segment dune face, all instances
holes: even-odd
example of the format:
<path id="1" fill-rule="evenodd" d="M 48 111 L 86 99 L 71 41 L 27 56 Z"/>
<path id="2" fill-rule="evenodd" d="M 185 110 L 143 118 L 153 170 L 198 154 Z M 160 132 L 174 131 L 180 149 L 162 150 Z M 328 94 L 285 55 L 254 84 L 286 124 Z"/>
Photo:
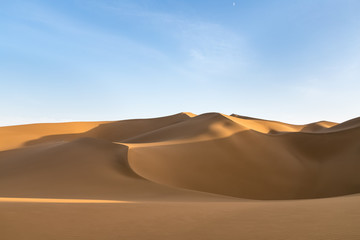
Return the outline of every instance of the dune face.
<path id="1" fill-rule="evenodd" d="M 111 211 L 108 216 L 115 221 L 125 221 L 112 213 L 120 212 L 132 220 L 131 212 L 142 218 L 141 211 L 132 210 L 132 204 L 136 204 L 155 218 L 171 219 L 149 209 L 160 209 L 163 203 L 169 211 L 184 217 L 178 208 L 184 209 L 190 217 L 195 213 L 213 211 L 223 218 L 230 212 L 242 213 L 248 206 L 257 214 L 270 208 L 280 209 L 283 214 L 277 221 L 287 221 L 286 214 L 294 214 L 291 206 L 295 206 L 295 213 L 310 219 L 312 206 L 322 206 L 323 211 L 331 211 L 332 202 L 341 208 L 341 201 L 349 203 L 348 209 L 355 210 L 356 216 L 351 221 L 360 220 L 356 195 L 334 199 L 317 199 L 360 193 L 360 120 L 354 119 L 340 124 L 324 121 L 301 125 L 293 125 L 280 122 L 246 117 L 234 114 L 230 116 L 218 113 L 209 113 L 198 115 L 187 113 L 181 113 L 165 117 L 107 122 L 93 122 L 25 125 L 0 128 L 0 206 L 4 211 L 0 221 L 14 221 L 14 211 L 19 217 L 19 221 L 25 224 L 26 220 L 20 213 L 31 214 L 45 210 L 59 215 L 64 214 L 62 219 L 67 219 L 69 208 L 87 216 L 88 207 L 76 207 L 80 204 L 97 204 L 96 211 Z M 234 226 L 229 236 L 221 230 L 212 231 L 216 235 L 206 234 L 206 239 L 231 239 L 235 236 L 266 238 L 267 234 L 259 236 L 240 231 Z M 312 202 L 286 201 L 285 207 L 280 207 L 280 202 L 257 201 L 253 202 L 249 200 L 283 200 L 306 199 Z M 109 235 L 109 240 L 121 237 L 144 237 L 126 228 L 130 235 Z M 188 237 L 183 231 L 178 238 L 169 236 L 176 233 L 176 229 L 167 235 L 171 239 L 182 239 Z M 27 231 L 35 238 L 39 236 L 31 228 L 23 230 L 20 225 L 18 231 Z M 21 235 L 15 235 L 9 230 L 7 239 L 23 239 Z M 189 226 L 185 220 L 178 225 L 186 232 Z M 95 234 L 93 238 L 84 233 L 82 239 L 98 239 L 102 237 Z M 285 236 L 268 230 L 268 234 L 276 238 Z M 245 221 L 237 215 L 232 213 L 231 218 Z M 0 230 L 9 229 L 6 224 L 0 224 Z M 53 224 L 68 224 L 60 220 L 56 220 Z M 85 221 L 87 228 L 95 222 Z M 166 236 L 152 234 L 153 239 Z M 264 222 L 264 229 L 272 228 Z M 303 208 L 308 209 L 306 213 L 300 213 Z M 50 229 L 44 236 L 51 236 Z M 120 208 L 118 204 L 129 204 Z M 103 227 L 105 232 L 112 228 Z M 340 231 L 342 237 L 345 226 Z M 202 232 L 198 232 L 199 236 L 204 236 Z M 50 204 L 61 204 L 54 207 Z M 274 216 L 278 213 L 271 210 Z M 246 213 L 250 219 L 251 213 Z M 209 220 L 215 216 L 209 215 Z M 299 224 L 293 219 L 293 224 Z M 15 229 L 13 223 L 10 229 Z M 59 230 L 50 228 L 55 232 Z"/>

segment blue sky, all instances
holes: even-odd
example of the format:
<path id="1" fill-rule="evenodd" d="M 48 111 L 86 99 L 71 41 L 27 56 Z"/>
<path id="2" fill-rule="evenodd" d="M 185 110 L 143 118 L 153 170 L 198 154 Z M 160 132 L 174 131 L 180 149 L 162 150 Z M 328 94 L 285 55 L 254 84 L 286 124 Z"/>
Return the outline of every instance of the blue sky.
<path id="1" fill-rule="evenodd" d="M 235 1 L 219 0 L 199 1 L 153 0 L 108 0 L 76 1 L 14 0 L 0 2 L 0 125 L 45 122 L 95 120 L 110 120 L 164 116 L 188 110 L 197 114 L 209 112 L 233 113 L 294 123 L 303 123 L 325 119 L 340 122 L 360 115 L 360 0 L 241 0 Z"/>

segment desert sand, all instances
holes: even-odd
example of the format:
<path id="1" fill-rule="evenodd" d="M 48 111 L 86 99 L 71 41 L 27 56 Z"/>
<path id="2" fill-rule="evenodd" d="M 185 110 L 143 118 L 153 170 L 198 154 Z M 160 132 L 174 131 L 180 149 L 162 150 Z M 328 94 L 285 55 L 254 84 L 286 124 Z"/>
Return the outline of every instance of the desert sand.
<path id="1" fill-rule="evenodd" d="M 360 117 L 341 123 L 323 121 L 302 125 L 295 125 L 274 121 L 247 117 L 234 114 L 208 113 L 197 115 L 190 113 L 181 113 L 160 118 L 99 122 L 53 123 L 0 127 L 0 239 L 170 239 L 360 239 Z"/>

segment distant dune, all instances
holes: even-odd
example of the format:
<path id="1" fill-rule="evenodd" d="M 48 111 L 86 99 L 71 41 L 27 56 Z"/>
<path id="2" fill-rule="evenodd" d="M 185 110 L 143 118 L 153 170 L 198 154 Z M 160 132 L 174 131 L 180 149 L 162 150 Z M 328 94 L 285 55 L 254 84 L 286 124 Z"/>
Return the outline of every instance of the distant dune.
<path id="1" fill-rule="evenodd" d="M 360 117 L 340 124 L 324 121 L 301 125 L 295 125 L 231 114 L 209 113 L 198 115 L 188 113 L 181 113 L 161 118 L 100 122 L 53 123 L 0 127 L 0 238 L 9 239 L 243 239 L 360 239 L 358 224 L 360 220 L 360 156 Z"/>

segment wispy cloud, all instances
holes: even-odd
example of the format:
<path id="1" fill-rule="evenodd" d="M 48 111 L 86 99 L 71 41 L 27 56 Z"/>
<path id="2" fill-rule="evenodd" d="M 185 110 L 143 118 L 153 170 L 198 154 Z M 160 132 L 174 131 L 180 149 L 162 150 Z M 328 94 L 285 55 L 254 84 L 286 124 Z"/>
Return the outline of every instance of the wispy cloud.
<path id="1" fill-rule="evenodd" d="M 156 29 L 157 33 L 161 35 L 163 31 L 167 33 L 167 37 L 173 44 L 174 48 L 166 54 L 174 54 L 168 56 L 169 60 L 173 63 L 173 70 L 182 75 L 181 78 L 199 81 L 210 81 L 218 79 L 224 80 L 235 76 L 239 76 L 246 66 L 250 62 L 247 56 L 249 49 L 246 45 L 246 41 L 238 34 L 217 23 L 205 22 L 198 19 L 187 18 L 186 16 L 162 12 L 141 8 L 141 6 L 133 4 L 117 4 L 115 5 L 104 5 L 104 8 L 112 11 L 118 14 L 141 18 L 142 21 Z"/>

